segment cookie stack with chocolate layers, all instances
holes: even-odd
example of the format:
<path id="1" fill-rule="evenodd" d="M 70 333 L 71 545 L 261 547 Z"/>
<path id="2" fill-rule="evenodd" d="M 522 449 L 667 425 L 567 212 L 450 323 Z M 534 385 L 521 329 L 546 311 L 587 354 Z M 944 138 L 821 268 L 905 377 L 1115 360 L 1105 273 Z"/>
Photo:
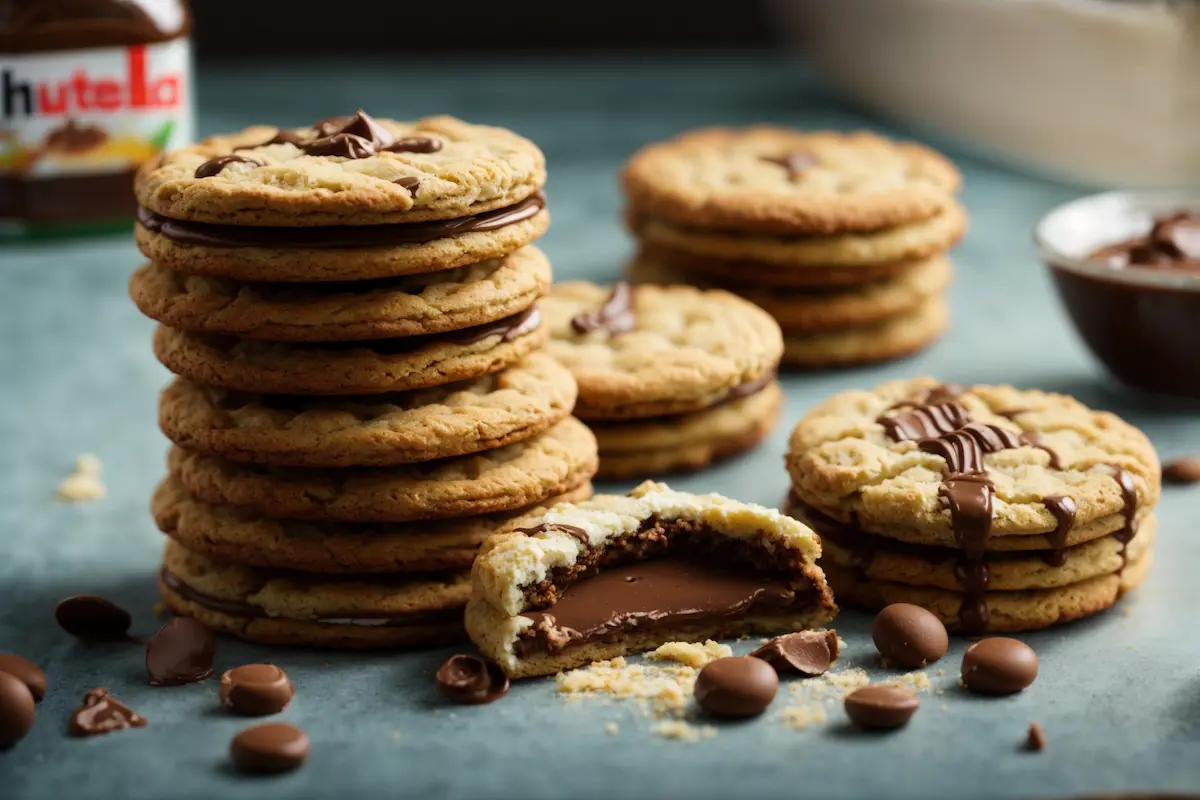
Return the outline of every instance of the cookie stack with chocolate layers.
<path id="1" fill-rule="evenodd" d="M 557 283 L 541 304 L 551 339 L 546 351 L 572 372 L 580 388 L 575 414 L 593 428 L 600 454 L 599 476 L 608 479 L 644 477 L 699 468 L 750 449 L 763 440 L 775 426 L 784 396 L 775 376 L 784 345 L 778 326 L 766 312 L 727 292 L 684 286 L 601 286 L 584 282 Z"/>
<path id="2" fill-rule="evenodd" d="M 578 393 L 571 373 L 542 351 L 550 334 L 535 303 L 551 283 L 550 264 L 531 243 L 546 230 L 544 158 L 536 145 L 508 131 L 439 117 L 408 123 L 374 119 L 361 112 L 296 130 L 256 127 L 169 153 L 142 169 L 137 178 L 139 247 L 151 260 L 131 278 L 131 294 L 142 312 L 161 322 L 153 344 L 158 359 L 179 377 L 161 394 L 159 425 L 172 442 L 168 473 L 152 501 L 155 520 L 169 537 L 159 583 L 167 607 L 227 632 L 263 642 L 355 647 L 432 644 L 461 637 L 470 567 L 483 540 L 518 516 L 562 499 L 588 498 L 597 460 L 594 436 L 570 415 Z"/>
<path id="3" fill-rule="evenodd" d="M 636 283 L 685 283 L 734 291 L 767 310 L 782 326 L 785 341 L 784 364 L 796 368 L 834 367 L 887 360 L 914 353 L 938 339 L 949 324 L 945 295 L 954 268 L 944 254 L 964 235 L 967 215 L 953 197 L 961 181 L 957 169 L 940 154 L 917 144 L 892 141 L 871 133 L 804 132 L 764 126 L 745 129 L 704 129 L 646 147 L 632 157 L 624 171 L 628 223 L 640 246 L 626 272 Z"/>
<path id="4" fill-rule="evenodd" d="M 1071 397 L 1003 386 L 962 387 L 925 378 L 884 384 L 873 391 L 851 391 L 833 397 L 803 418 L 792 433 L 787 464 L 793 486 L 788 511 L 817 530 L 822 540 L 822 566 L 840 603 L 874 610 L 898 601 L 923 606 L 938 616 L 950 630 L 968 635 L 1043 628 L 1103 611 L 1145 580 L 1153 559 L 1157 525 L 1155 507 L 1160 495 L 1160 468 L 1156 452 L 1144 434 L 1110 413 L 1093 411 Z"/>

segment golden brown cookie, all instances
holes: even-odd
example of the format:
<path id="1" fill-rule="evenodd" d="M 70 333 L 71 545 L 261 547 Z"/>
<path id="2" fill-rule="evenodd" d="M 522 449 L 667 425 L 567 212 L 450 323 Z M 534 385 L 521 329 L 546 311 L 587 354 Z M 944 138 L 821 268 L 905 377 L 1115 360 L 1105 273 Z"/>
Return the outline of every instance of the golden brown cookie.
<path id="1" fill-rule="evenodd" d="M 472 328 L 429 336 L 337 343 L 273 343 L 181 331 L 161 325 L 153 340 L 156 357 L 172 372 L 200 384 L 237 391 L 290 394 L 323 395 L 374 394 L 413 390 L 476 378 L 508 368 L 542 347 L 549 338 L 549 327 L 543 324 L 537 307 L 503 320 Z"/>
<path id="2" fill-rule="evenodd" d="M 597 438 L 600 455 L 600 468 L 596 477 L 607 479 L 645 478 L 673 472 L 702 469 L 712 463 L 737 455 L 758 445 L 774 428 L 783 404 L 783 391 L 777 382 L 772 382 L 761 390 L 745 397 L 728 400 L 708 409 L 677 416 L 593 424 L 592 429 Z"/>
<path id="3" fill-rule="evenodd" d="M 160 428 L 173 442 L 188 450 L 241 462 L 308 467 L 384 466 L 432 460 L 492 449 L 527 439 L 564 420 L 570 413 L 576 398 L 575 382 L 569 372 L 544 353 L 535 353 L 506 370 L 469 381 L 403 393 L 332 397 L 250 394 L 206 387 L 179 378 L 164 390 L 159 405 Z"/>
<path id="4" fill-rule="evenodd" d="M 490 536 L 513 526 L 522 516 L 559 503 L 585 500 L 593 496 L 590 482 L 531 507 L 474 517 L 407 523 L 343 523 L 269 519 L 229 506 L 211 505 L 192 498 L 175 479 L 168 479 L 159 485 L 151 504 L 158 528 L 191 552 L 219 561 L 258 567 L 300 570 L 313 573 L 368 574 L 465 570 L 471 566 L 481 544 Z"/>
<path id="5" fill-rule="evenodd" d="M 193 496 L 210 504 L 237 506 L 266 517 L 362 522 L 398 522 L 471 516 L 532 506 L 589 482 L 598 467 L 594 435 L 578 420 L 569 418 L 537 436 L 506 447 L 440 461 L 381 468 L 357 468 L 322 470 L 245 465 L 172 448 L 168 461 L 171 474 Z"/>
<path id="6" fill-rule="evenodd" d="M 365 648 L 427 646 L 450 643 L 463 638 L 463 610 L 470 588 L 467 572 L 453 572 L 436 575 L 380 576 L 365 578 L 320 576 L 274 570 L 263 570 L 216 561 L 190 552 L 174 541 L 167 541 L 158 581 L 163 601 L 172 612 L 197 619 L 214 630 L 262 643 L 360 649 Z"/>
<path id="7" fill-rule="evenodd" d="M 683 225 L 736 231 L 789 235 L 868 231 L 930 219 L 949 206 L 961 180 L 958 171 L 943 156 L 921 145 L 891 141 L 872 133 L 807 132 L 761 126 L 743 129 L 713 128 L 688 132 L 666 142 L 649 145 L 634 155 L 624 170 L 624 187 L 634 213 L 667 219 Z"/>
<path id="8" fill-rule="evenodd" d="M 548 290 L 551 280 L 550 264 L 537 248 L 527 247 L 504 257 L 445 271 L 382 280 L 319 284 L 249 283 L 190 276 L 151 262 L 135 272 L 130 283 L 130 295 L 144 314 L 175 329 L 272 341 L 323 342 L 430 335 L 491 323 L 523 312 Z"/>
<path id="9" fill-rule="evenodd" d="M 739 294 L 745 289 L 757 289 L 769 291 L 775 289 L 791 291 L 810 289 L 824 290 L 850 287 L 896 279 L 912 268 L 912 262 L 901 262 L 873 265 L 845 266 L 812 266 L 801 269 L 762 262 L 730 261 L 694 255 L 643 243 L 640 250 L 646 257 L 661 265 L 690 274 L 701 275 L 728 287 Z"/>
<path id="10" fill-rule="evenodd" d="M 783 349 L 778 326 L 764 311 L 729 293 L 682 286 L 600 286 L 583 281 L 556 284 L 541 305 L 552 338 L 546 351 L 572 371 L 580 387 L 576 415 L 584 419 L 632 419 L 682 413 L 703 409 L 771 380 Z"/>
<path id="11" fill-rule="evenodd" d="M 784 352 L 782 363 L 789 367 L 807 369 L 849 366 L 884 361 L 910 355 L 930 345 L 941 337 L 950 323 L 949 311 L 943 297 L 935 296 L 915 306 L 910 312 L 891 317 L 877 324 L 814 332 L 784 332 Z"/>

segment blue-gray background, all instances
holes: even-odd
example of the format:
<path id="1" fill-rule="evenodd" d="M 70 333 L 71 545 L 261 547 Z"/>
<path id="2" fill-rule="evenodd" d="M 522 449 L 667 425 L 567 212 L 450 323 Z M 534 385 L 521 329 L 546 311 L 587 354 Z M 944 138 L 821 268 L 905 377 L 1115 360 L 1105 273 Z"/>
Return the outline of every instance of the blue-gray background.
<path id="1" fill-rule="evenodd" d="M 1111 614 L 1026 638 L 1043 658 L 1036 685 L 1017 697 L 984 701 L 956 688 L 961 645 L 955 643 L 924 707 L 905 731 L 884 737 L 852 735 L 835 712 L 831 723 L 796 733 L 773 718 L 722 727 L 717 739 L 689 744 L 658 739 L 633 707 L 562 703 L 548 681 L 521 685 L 505 701 L 482 708 L 448 708 L 434 692 L 431 673 L 449 651 L 364 655 L 256 648 L 222 638 L 219 667 L 269 658 L 286 667 L 299 692 L 283 719 L 301 725 L 312 737 L 312 759 L 299 773 L 257 781 L 231 773 L 225 756 L 230 737 L 246 723 L 219 710 L 214 683 L 173 689 L 147 688 L 138 647 L 79 645 L 57 629 L 50 614 L 57 599 L 75 592 L 100 592 L 133 610 L 137 631 L 155 630 L 153 574 L 161 542 L 145 507 L 160 473 L 165 442 L 155 429 L 155 394 L 168 378 L 150 355 L 151 329 L 125 297 L 125 280 L 139 259 L 128 236 L 0 248 L 0 629 L 0 650 L 21 652 L 46 667 L 51 687 L 31 737 L 0 757 L 0 798 L 500 797 L 685 796 L 877 797 L 1053 796 L 1119 788 L 1200 790 L 1200 696 L 1196 527 L 1200 490 L 1168 489 L 1161 504 L 1159 559 L 1147 585 Z M 791 65 L 769 58 L 628 58 L 458 63 L 399 68 L 393 62 L 343 64 L 264 61 L 206 71 L 200 85 L 201 132 L 234 129 L 255 121 L 297 126 L 360 106 L 377 115 L 404 118 L 443 112 L 514 128 L 541 144 L 549 157 L 554 226 L 542 242 L 560 278 L 614 279 L 631 245 L 620 226 L 616 174 L 623 159 L 640 145 L 697 125 L 766 121 L 809 127 L 889 129 L 841 104 Z M 805 409 L 838 390 L 921 373 L 963 382 L 1000 382 L 1065 392 L 1124 415 L 1147 431 L 1165 457 L 1200 448 L 1195 412 L 1142 400 L 1109 383 L 1073 336 L 1030 245 L 1030 227 L 1045 210 L 1081 192 L 983 164 L 950 148 L 964 171 L 972 231 L 955 255 L 960 274 L 952 293 L 955 324 L 946 340 L 918 358 L 880 367 L 784 379 L 789 399 L 784 423 L 757 453 L 672 483 L 775 506 L 787 487 L 782 461 L 788 428 Z M 86 740 L 66 738 L 67 718 L 87 688 L 106 686 L 149 719 L 150 728 Z M 56 504 L 53 489 L 85 450 L 103 458 L 110 497 L 91 506 Z M 846 611 L 836 625 L 850 645 L 846 661 L 875 669 L 865 615 Z M 1018 750 L 1031 720 L 1045 726 L 1050 749 L 1036 756 Z M 622 726 L 615 738 L 603 732 L 609 720 Z"/>

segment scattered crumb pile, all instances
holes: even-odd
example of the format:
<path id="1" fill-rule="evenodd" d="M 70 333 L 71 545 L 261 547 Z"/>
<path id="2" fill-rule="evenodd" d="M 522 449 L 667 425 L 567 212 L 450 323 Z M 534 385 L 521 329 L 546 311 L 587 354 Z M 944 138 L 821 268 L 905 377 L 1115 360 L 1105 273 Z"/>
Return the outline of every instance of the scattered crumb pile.
<path id="1" fill-rule="evenodd" d="M 795 701 L 781 711 L 780 718 L 785 725 L 794 729 L 800 729 L 827 721 L 829 708 L 842 701 L 848 694 L 871 683 L 868 673 L 859 668 L 849 668 L 838 672 L 829 672 L 817 677 L 792 682 L 787 686 Z M 883 683 L 905 685 L 919 692 L 926 692 L 932 687 L 929 678 L 925 672 L 910 672 Z"/>
<path id="2" fill-rule="evenodd" d="M 657 723 L 653 729 L 654 733 L 666 739 L 682 741 L 696 741 L 715 738 L 717 734 L 716 726 L 709 725 L 695 725 L 682 720 L 670 720 Z"/>
<path id="3" fill-rule="evenodd" d="M 73 502 L 86 502 L 104 499 L 107 493 L 107 489 L 101 478 L 102 464 L 96 456 L 89 454 L 83 454 L 76 457 L 75 472 L 63 480 L 57 488 L 57 497 L 62 500 Z"/>

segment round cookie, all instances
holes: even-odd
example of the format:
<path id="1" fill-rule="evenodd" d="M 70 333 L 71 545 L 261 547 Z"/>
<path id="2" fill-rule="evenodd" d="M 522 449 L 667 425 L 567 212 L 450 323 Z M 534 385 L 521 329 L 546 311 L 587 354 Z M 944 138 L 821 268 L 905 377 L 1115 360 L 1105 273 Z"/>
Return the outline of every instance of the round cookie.
<path id="1" fill-rule="evenodd" d="M 188 551 L 174 541 L 167 541 L 158 581 L 163 602 L 172 612 L 196 619 L 215 630 L 260 643 L 348 648 L 446 645 L 464 638 L 463 610 L 470 593 L 469 573 L 464 571 L 436 576 L 385 576 L 343 579 L 259 569 L 215 561 Z"/>
<path id="2" fill-rule="evenodd" d="M 1149 551 L 1139 559 L 1130 562 L 1121 574 L 1102 575 L 1059 588 L 1008 592 L 986 592 L 983 598 L 989 619 L 987 633 L 999 633 L 1037 630 L 1095 614 L 1110 607 L 1125 594 L 1143 583 L 1153 561 L 1153 552 Z M 909 603 L 923 607 L 935 614 L 952 633 L 963 632 L 959 613 L 965 595 L 959 592 L 878 581 L 863 582 L 854 570 L 826 563 L 823 568 L 830 587 L 841 604 L 875 612 L 892 603 Z"/>
<path id="3" fill-rule="evenodd" d="M 811 333 L 784 332 L 784 354 L 781 363 L 794 368 L 821 368 L 849 366 L 884 361 L 910 355 L 928 346 L 941 337 L 950 323 L 949 311 L 943 297 L 936 296 L 918 305 L 910 312 L 892 317 L 878 324 Z"/>
<path id="4" fill-rule="evenodd" d="M 731 294 L 682 286 L 606 287 L 584 282 L 557 283 L 541 304 L 552 339 L 546 351 L 572 371 L 580 387 L 575 414 L 583 419 L 632 419 L 684 413 L 707 408 L 740 391 L 739 387 L 758 384 L 774 374 L 783 347 L 778 326 L 764 311 Z"/>
<path id="5" fill-rule="evenodd" d="M 541 313 L 534 307 L 515 316 L 482 326 L 430 336 L 338 343 L 273 343 L 181 331 L 160 325 L 154 338 L 154 354 L 173 373 L 198 383 L 233 391 L 317 395 L 377 394 L 413 390 L 481 377 L 509 367 L 541 348 L 549 338 L 549 328 L 541 322 Z"/>
<path id="6" fill-rule="evenodd" d="M 674 417 L 596 424 L 592 429 L 597 438 L 600 455 L 600 467 L 596 477 L 607 479 L 627 479 L 687 470 L 695 470 L 745 451 L 759 444 L 775 427 L 783 402 L 783 392 L 778 383 L 773 381 L 763 389 L 748 396 L 726 401 L 711 408 Z"/>
<path id="7" fill-rule="evenodd" d="M 424 572 L 470 569 L 481 544 L 493 534 L 518 526 L 520 517 L 561 502 L 577 502 L 593 496 L 590 482 L 551 498 L 537 506 L 475 517 L 413 523 L 365 523 L 309 522 L 261 518 L 229 506 L 211 505 L 190 497 L 178 482 L 169 478 L 159 485 L 152 502 L 152 511 L 159 529 L 190 551 L 216 560 L 252 566 L 299 570 L 312 573 L 345 573 L 350 574 Z"/>
<path id="8" fill-rule="evenodd" d="M 244 283 L 186 275 L 151 262 L 135 272 L 130 281 L 130 295 L 144 314 L 175 329 L 273 341 L 324 342 L 428 335 L 472 327 L 510 317 L 530 307 L 550 287 L 551 267 L 541 251 L 529 246 L 504 257 L 441 272 L 379 280 L 331 284 Z"/>
<path id="9" fill-rule="evenodd" d="M 245 465 L 172 448 L 168 461 L 171 475 L 194 497 L 210 504 L 237 506 L 266 517 L 363 522 L 398 522 L 471 516 L 532 506 L 589 482 L 598 467 L 594 435 L 579 421 L 571 417 L 537 436 L 506 447 L 440 461 L 383 468 L 312 470 Z"/>
<path id="10" fill-rule="evenodd" d="M 943 485 L 958 469 L 945 458 L 976 457 L 970 442 L 983 440 L 978 456 L 993 487 L 988 545 L 1001 537 L 1062 535 L 1064 526 L 1047 505 L 1047 498 L 1071 497 L 1076 508 L 1065 531 L 1095 525 L 1111 532 L 1126 529 L 1157 502 L 1162 484 L 1158 457 L 1146 436 L 1111 413 L 1093 411 L 1071 397 L 1003 386 L 963 387 L 920 378 L 883 384 L 872 391 L 852 391 L 839 394 L 809 412 L 792 431 L 787 462 L 795 493 L 803 502 L 831 518 L 854 522 L 862 531 L 922 544 L 952 546 L 957 543 Z M 972 438 L 944 431 L 976 424 Z M 941 442 L 962 447 L 958 454 L 945 450 Z"/>
<path id="11" fill-rule="evenodd" d="M 649 145 L 634 155 L 626 166 L 622 180 L 634 214 L 660 217 L 683 225 L 768 234 L 823 234 L 875 230 L 932 218 L 952 203 L 952 194 L 960 184 L 959 172 L 943 156 L 921 145 L 891 141 L 872 133 L 806 132 L 764 126 L 742 129 L 712 128 L 685 133 L 670 141 Z"/>
<path id="12" fill-rule="evenodd" d="M 307 128 L 286 131 L 261 125 L 228 135 L 215 136 L 151 160 L 138 171 L 134 189 L 139 203 L 149 211 L 172 219 L 241 226 L 361 226 L 461 218 L 516 204 L 537 192 L 546 179 L 544 155 L 533 143 L 503 128 L 470 124 L 442 115 L 409 122 L 375 119 L 360 111 L 352 117 L 325 120 Z"/>
<path id="13" fill-rule="evenodd" d="M 693 255 L 643 243 L 640 250 L 646 257 L 666 267 L 692 274 L 703 275 L 723 285 L 738 288 L 730 290 L 740 293 L 747 289 L 795 291 L 800 290 L 828 290 L 896 279 L 912 268 L 910 262 L 855 266 L 813 266 L 800 269 L 750 261 L 729 261 Z"/>
<path id="14" fill-rule="evenodd" d="M 1142 521 L 1138 534 L 1126 546 L 1112 536 L 1102 537 L 1061 550 L 989 552 L 984 559 L 988 575 L 987 591 L 1051 590 L 1097 577 L 1119 573 L 1127 564 L 1136 562 L 1152 549 L 1157 537 L 1157 517 L 1152 514 Z M 823 553 L 820 564 L 858 572 L 859 580 L 869 583 L 884 582 L 962 592 L 962 583 L 958 574 L 960 553 L 954 549 L 902 544 L 879 537 L 871 537 L 881 541 L 868 543 L 867 548 L 844 546 L 845 542 L 821 533 Z M 1042 556 L 1058 552 L 1060 559 L 1048 560 Z"/>
<path id="15" fill-rule="evenodd" d="M 570 413 L 576 398 L 575 384 L 569 372 L 544 353 L 536 353 L 506 370 L 469 381 L 409 392 L 355 397 L 315 397 L 251 394 L 213 389 L 180 378 L 165 389 L 160 398 L 159 421 L 162 431 L 175 443 L 188 450 L 241 462 L 308 467 L 385 466 L 432 460 L 492 449 L 527 439 L 564 420 Z"/>
<path id="16" fill-rule="evenodd" d="M 704 277 L 694 278 L 685 271 L 673 269 L 654 259 L 653 254 L 642 252 L 629 265 L 627 272 L 631 282 L 664 284 L 685 283 L 704 288 L 720 288 L 738 294 L 766 311 L 790 334 L 804 331 L 834 329 L 878 323 L 889 318 L 910 313 L 932 297 L 945 290 L 952 279 L 953 269 L 949 261 L 940 256 L 917 262 L 894 278 L 835 290 L 807 290 L 769 289 L 733 283 L 716 283 Z"/>
<path id="17" fill-rule="evenodd" d="M 966 212 L 957 202 L 951 202 L 932 217 L 904 225 L 857 233 L 848 233 L 825 236 L 794 236 L 740 235 L 734 232 L 684 226 L 656 217 L 631 217 L 627 222 L 638 238 L 648 246 L 706 259 L 767 264 L 801 271 L 811 267 L 867 267 L 927 259 L 953 247 L 965 233 L 967 225 Z"/>

